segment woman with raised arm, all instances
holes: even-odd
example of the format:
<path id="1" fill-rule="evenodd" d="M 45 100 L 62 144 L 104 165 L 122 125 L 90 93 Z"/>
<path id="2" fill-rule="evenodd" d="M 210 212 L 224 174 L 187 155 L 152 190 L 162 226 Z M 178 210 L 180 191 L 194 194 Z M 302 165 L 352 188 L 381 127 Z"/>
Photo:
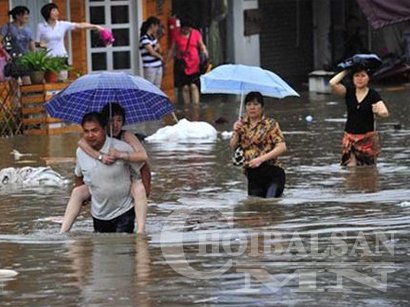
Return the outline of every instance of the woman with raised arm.
<path id="1" fill-rule="evenodd" d="M 345 166 L 368 165 L 372 165 L 376 163 L 376 159 L 379 153 L 377 134 L 375 128 L 375 120 L 376 116 L 384 118 L 389 116 L 389 112 L 377 91 L 369 87 L 370 76 L 368 69 L 361 65 L 357 65 L 348 70 L 344 70 L 335 75 L 329 82 L 333 94 L 346 98 L 345 99 L 347 110 L 347 117 L 342 144 L 342 154 L 341 165 Z M 349 74 L 349 70 L 353 80 L 353 86 L 346 86 L 342 84 L 342 80 Z"/>
<path id="2" fill-rule="evenodd" d="M 46 48 L 51 56 L 68 58 L 68 54 L 64 44 L 65 33 L 77 29 L 87 29 L 104 30 L 104 28 L 98 25 L 92 24 L 85 22 L 79 22 L 59 21 L 59 11 L 58 6 L 54 3 L 48 3 L 41 8 L 41 13 L 46 22 L 39 23 L 37 29 L 36 42 L 42 47 Z"/>

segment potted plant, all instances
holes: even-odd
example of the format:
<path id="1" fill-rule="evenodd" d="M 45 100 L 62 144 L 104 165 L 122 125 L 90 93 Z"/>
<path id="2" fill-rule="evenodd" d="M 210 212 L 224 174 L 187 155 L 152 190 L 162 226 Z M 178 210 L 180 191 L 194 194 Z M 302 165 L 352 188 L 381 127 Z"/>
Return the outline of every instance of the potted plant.
<path id="1" fill-rule="evenodd" d="M 63 81 L 65 80 L 61 80 L 60 74 L 62 71 L 66 71 L 69 67 L 69 66 L 66 62 L 66 58 L 60 57 L 47 57 L 45 64 L 46 69 L 45 76 L 45 80 L 50 83 L 59 81 Z"/>
<path id="2" fill-rule="evenodd" d="M 19 64 L 29 71 L 30 73 L 31 80 L 33 84 L 38 84 L 42 83 L 44 79 L 44 75 L 46 68 L 46 63 L 49 57 L 46 50 L 41 50 L 39 51 L 31 51 L 24 54 L 19 58 Z"/>

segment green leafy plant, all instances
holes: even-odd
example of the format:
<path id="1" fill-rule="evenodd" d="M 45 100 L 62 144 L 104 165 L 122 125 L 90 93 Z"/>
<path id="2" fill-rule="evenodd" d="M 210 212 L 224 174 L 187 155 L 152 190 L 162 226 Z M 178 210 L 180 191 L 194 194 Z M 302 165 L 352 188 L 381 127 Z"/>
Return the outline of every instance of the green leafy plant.
<path id="1" fill-rule="evenodd" d="M 51 71 L 57 73 L 58 73 L 64 70 L 69 70 L 71 66 L 66 63 L 66 58 L 60 57 L 47 57 L 45 61 L 45 70 L 47 71 Z"/>
<path id="2" fill-rule="evenodd" d="M 47 64 L 46 64 L 50 57 L 48 55 L 48 51 L 44 50 L 41 50 L 37 51 L 31 51 L 26 53 L 20 57 L 18 59 L 18 64 L 22 66 L 23 68 L 28 70 L 31 71 L 46 71 L 47 69 Z"/>

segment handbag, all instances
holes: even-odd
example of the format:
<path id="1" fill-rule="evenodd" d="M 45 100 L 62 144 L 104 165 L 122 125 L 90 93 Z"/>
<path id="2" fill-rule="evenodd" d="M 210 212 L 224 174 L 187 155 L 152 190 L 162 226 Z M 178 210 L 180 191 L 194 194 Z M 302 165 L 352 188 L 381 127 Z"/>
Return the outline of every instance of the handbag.
<path id="1" fill-rule="evenodd" d="M 174 70 L 175 74 L 180 75 L 184 73 L 186 66 L 185 60 L 182 58 L 175 58 L 174 65 Z"/>
<path id="2" fill-rule="evenodd" d="M 190 32 L 185 49 L 183 53 L 181 53 L 181 57 L 176 57 L 174 61 L 174 74 L 179 75 L 181 75 L 185 73 L 186 65 L 186 63 L 184 59 L 184 56 L 187 52 L 191 38 L 191 34 L 193 34 Z"/>
<path id="3" fill-rule="evenodd" d="M 211 66 L 209 58 L 207 58 L 202 52 L 200 55 L 200 73 L 201 75 L 206 73 L 210 71 Z"/>
<path id="4" fill-rule="evenodd" d="M 242 166 L 244 162 L 245 158 L 244 157 L 244 151 L 241 145 L 238 145 L 235 149 L 233 153 L 232 158 L 233 165 L 238 166 Z"/>
<path id="5" fill-rule="evenodd" d="M 13 61 L 9 62 L 4 66 L 3 71 L 4 77 L 18 78 L 20 75 L 20 70 L 18 65 L 14 59 Z"/>
<path id="6" fill-rule="evenodd" d="M 11 52 L 14 48 L 15 42 L 11 34 L 10 25 L 10 23 L 7 23 L 7 32 L 3 38 L 1 42 L 2 45 L 4 49 L 5 50 L 12 56 Z"/>

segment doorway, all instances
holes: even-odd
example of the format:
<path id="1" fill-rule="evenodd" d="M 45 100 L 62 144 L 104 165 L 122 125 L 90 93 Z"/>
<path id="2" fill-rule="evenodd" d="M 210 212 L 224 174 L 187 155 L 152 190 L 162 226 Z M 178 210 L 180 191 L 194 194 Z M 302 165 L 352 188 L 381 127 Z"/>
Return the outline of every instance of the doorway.
<path id="1" fill-rule="evenodd" d="M 105 46 L 99 38 L 99 33 L 96 31 L 87 31 L 87 46 L 88 72 L 107 71 L 123 71 L 131 74 L 135 73 L 137 60 L 134 46 L 136 46 L 136 8 L 133 0 L 86 0 L 86 14 L 87 20 L 91 23 L 100 25 L 105 27 L 111 29 L 115 38 L 115 43 L 111 46 Z"/>

